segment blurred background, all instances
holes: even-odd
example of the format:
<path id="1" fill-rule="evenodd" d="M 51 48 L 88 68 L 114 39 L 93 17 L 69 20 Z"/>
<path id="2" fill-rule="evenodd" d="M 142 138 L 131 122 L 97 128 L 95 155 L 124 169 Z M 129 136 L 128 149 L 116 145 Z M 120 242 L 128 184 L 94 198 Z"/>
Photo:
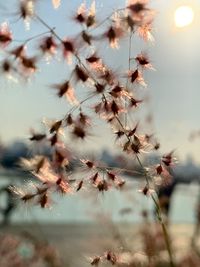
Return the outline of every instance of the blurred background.
<path id="1" fill-rule="evenodd" d="M 173 175 L 177 183 L 170 198 L 172 203 L 169 213 L 170 222 L 174 224 L 188 225 L 189 233 L 187 238 L 192 236 L 200 195 L 200 152 L 199 148 L 200 140 L 200 132 L 199 119 L 200 115 L 199 102 L 200 97 L 199 86 L 200 79 L 198 64 L 199 60 L 200 34 L 199 28 L 200 22 L 200 3 L 196 0 L 187 0 L 159 1 L 153 0 L 150 4 L 156 11 L 155 21 L 153 25 L 153 34 L 155 41 L 148 45 L 138 40 L 133 38 L 132 43 L 135 54 L 142 51 L 147 53 L 156 71 L 147 72 L 144 77 L 148 85 L 146 89 L 150 99 L 144 114 L 151 116 L 152 120 L 150 131 L 156 135 L 161 145 L 159 152 L 148 155 L 143 158 L 144 163 L 156 163 L 161 155 L 174 149 L 178 161 L 173 171 Z M 70 107 L 65 100 L 56 98 L 55 93 L 50 86 L 66 78 L 70 70 L 70 66 L 62 61 L 59 55 L 52 59 L 47 58 L 39 63 L 39 69 L 26 83 L 0 75 L 0 166 L 0 186 L 0 209 L 4 210 L 9 204 L 10 197 L 5 188 L 10 184 L 21 184 L 33 178 L 19 168 L 19 159 L 23 157 L 28 158 L 37 153 L 38 148 L 31 145 L 29 140 L 31 129 L 44 130 L 42 122 L 46 118 L 54 120 L 63 117 Z M 153 220 L 153 205 L 152 200 L 137 192 L 144 183 L 140 176 L 124 173 L 129 185 L 123 192 L 112 191 L 102 195 L 89 195 L 85 192 L 65 197 L 57 196 L 53 199 L 52 208 L 43 210 L 37 207 L 31 207 L 17 206 L 12 209 L 10 223 L 19 227 L 23 230 L 23 223 L 27 227 L 26 231 L 30 230 L 27 225 L 31 224 L 36 234 L 42 238 L 57 241 L 62 235 L 62 231 L 66 231 L 66 239 L 63 243 L 73 239 L 74 247 L 86 246 L 76 240 L 80 235 L 83 240 L 90 234 L 87 226 L 99 222 L 100 215 L 107 221 L 107 225 L 113 229 L 113 222 L 122 223 L 138 223 L 143 221 L 142 211 L 147 210 L 150 216 L 150 220 Z M 127 160 L 114 146 L 110 140 L 114 141 L 110 129 L 99 120 L 95 126 L 98 130 L 91 134 L 84 146 L 71 143 L 70 148 L 71 152 L 84 157 L 94 155 L 110 166 L 121 168 L 123 162 Z M 71 1 L 62 0 L 59 8 L 55 10 L 48 0 L 38 2 L 37 12 L 61 37 L 78 35 L 80 28 L 71 19 L 82 2 L 77 0 Z M 13 33 L 15 44 L 47 30 L 34 20 L 30 22 L 31 31 L 27 30 L 22 20 L 16 20 L 16 12 L 19 1 L 11 0 L 0 4 L 0 23 L 7 22 Z M 120 49 L 112 52 L 106 43 L 100 47 L 110 66 L 118 66 L 126 69 L 128 48 L 127 40 L 123 40 L 120 44 Z M 96 7 L 97 20 L 101 21 L 116 9 L 124 7 L 124 1 L 116 0 L 104 1 L 96 0 Z M 38 49 L 34 40 L 27 45 L 29 55 L 33 54 Z M 49 156 L 50 151 L 44 143 L 39 152 Z M 130 160 L 128 164 L 130 170 L 140 168 Z M 80 102 L 85 96 L 80 89 L 77 94 Z M 76 161 L 73 162 L 72 171 L 76 171 Z M 86 6 L 90 6 L 93 1 L 85 1 Z M 185 228 L 179 228 L 180 237 Z M 3 51 L 0 51 L 0 58 L 4 57 Z M 57 234 L 53 233 L 52 229 L 57 229 Z M 17 232 L 14 225 L 11 231 Z M 69 255 L 72 249 L 68 244 Z M 67 229 L 65 225 L 72 225 Z M 85 226 L 80 228 L 80 223 Z M 122 226 L 121 231 L 125 231 Z M 2 219 L 4 215 L 2 211 Z"/>

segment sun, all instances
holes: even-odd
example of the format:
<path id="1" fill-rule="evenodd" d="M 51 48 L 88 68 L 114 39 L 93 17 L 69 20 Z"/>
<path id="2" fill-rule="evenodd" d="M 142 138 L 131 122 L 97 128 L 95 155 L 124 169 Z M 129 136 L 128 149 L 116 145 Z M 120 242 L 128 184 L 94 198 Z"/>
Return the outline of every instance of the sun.
<path id="1" fill-rule="evenodd" d="M 190 25 L 193 21 L 194 17 L 194 13 L 192 8 L 189 6 L 181 6 L 177 8 L 175 12 L 175 17 L 174 15 L 175 23 L 176 27 L 180 27 L 178 28 L 184 27 Z"/>

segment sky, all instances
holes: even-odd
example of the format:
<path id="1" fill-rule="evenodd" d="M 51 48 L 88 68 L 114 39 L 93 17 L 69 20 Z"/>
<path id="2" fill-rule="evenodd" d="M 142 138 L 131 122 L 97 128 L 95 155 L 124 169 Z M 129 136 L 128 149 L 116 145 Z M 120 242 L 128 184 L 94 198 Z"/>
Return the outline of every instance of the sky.
<path id="1" fill-rule="evenodd" d="M 200 22 L 200 2 L 196 0 L 171 0 L 167 1 L 161 0 L 150 0 L 151 5 L 156 11 L 156 15 L 153 32 L 154 32 L 155 44 L 144 45 L 134 39 L 132 45 L 136 51 L 144 50 L 148 52 L 156 71 L 148 72 L 145 76 L 148 82 L 148 93 L 150 97 L 149 111 L 153 114 L 154 122 L 154 127 L 153 131 L 158 138 L 161 144 L 161 152 L 168 152 L 175 149 L 178 157 L 183 160 L 190 154 L 196 161 L 200 163 L 200 138 L 189 142 L 189 136 L 191 132 L 200 129 L 200 110 L 199 106 L 200 94 L 199 90 L 200 78 L 199 72 Z M 48 86 L 64 79 L 69 72 L 70 68 L 66 63 L 60 62 L 56 59 L 47 64 L 45 60 L 39 65 L 39 69 L 29 82 L 25 83 L 9 81 L 4 77 L 0 77 L 0 136 L 2 141 L 8 143 L 15 139 L 20 139 L 27 142 L 30 132 L 30 128 L 41 129 L 41 121 L 43 117 L 54 119 L 61 118 L 70 108 L 64 99 L 59 99 L 55 97 L 55 92 Z M 80 30 L 70 19 L 82 1 L 73 0 L 75 1 L 62 0 L 61 6 L 58 10 L 54 10 L 50 3 L 50 0 L 41 0 L 38 9 L 39 14 L 50 26 L 55 27 L 57 33 L 61 36 L 72 36 L 77 35 Z M 26 30 L 22 21 L 17 19 L 16 11 L 15 7 L 18 1 L 14 0 L 10 0 L 5 3 L 0 5 L 0 24 L 4 21 L 8 21 L 11 28 L 13 29 L 14 39 L 20 40 L 24 40 L 29 37 L 47 30 L 37 22 L 31 22 L 31 31 Z M 194 11 L 194 20 L 192 24 L 184 28 L 176 28 L 174 22 L 174 12 L 179 5 L 188 5 L 192 7 Z M 99 135 L 90 137 L 86 144 L 91 149 L 99 147 L 103 148 L 110 147 L 109 135 L 110 131 L 106 127 L 101 128 L 102 124 L 97 123 L 97 127 Z M 119 0 L 114 1 L 96 0 L 97 16 L 99 19 L 103 19 L 115 9 L 119 8 L 124 6 L 125 1 Z M 127 52 L 127 44 L 122 42 L 120 51 L 111 51 L 107 44 L 103 48 L 108 57 L 112 58 L 112 64 L 126 64 Z M 34 42 L 28 46 L 28 52 L 31 54 Z M 92 1 L 85 1 L 89 7 Z M 2 58 L 3 51 L 0 51 L 0 58 Z"/>

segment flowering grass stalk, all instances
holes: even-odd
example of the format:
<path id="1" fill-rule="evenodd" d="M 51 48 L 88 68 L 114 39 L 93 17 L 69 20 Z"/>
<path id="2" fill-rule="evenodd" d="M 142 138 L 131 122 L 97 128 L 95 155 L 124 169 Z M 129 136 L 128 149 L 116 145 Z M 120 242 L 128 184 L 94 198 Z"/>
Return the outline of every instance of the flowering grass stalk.
<path id="1" fill-rule="evenodd" d="M 29 141 L 36 143 L 46 142 L 51 148 L 52 154 L 51 158 L 35 156 L 32 160 L 22 162 L 41 183 L 33 185 L 27 190 L 15 188 L 15 192 L 24 203 L 31 202 L 39 205 L 43 208 L 48 207 L 51 201 L 51 195 L 56 192 L 65 195 L 72 193 L 77 193 L 85 187 L 103 193 L 112 188 L 122 189 L 127 182 L 113 171 L 94 160 L 86 159 L 79 159 L 82 168 L 88 173 L 79 180 L 73 179 L 68 171 L 72 157 L 63 140 L 63 133 L 70 136 L 71 140 L 76 140 L 84 141 L 90 134 L 94 119 L 98 116 L 110 126 L 122 152 L 138 162 L 142 170 L 142 173 L 146 180 L 146 185 L 142 192 L 146 195 L 151 189 L 152 178 L 140 160 L 140 154 L 160 149 L 156 137 L 149 133 L 147 127 L 143 129 L 145 133 L 141 134 L 141 123 L 144 119 L 131 120 L 131 114 L 135 115 L 145 102 L 145 97 L 141 98 L 141 92 L 147 91 L 144 76 L 144 71 L 153 69 L 150 59 L 143 51 L 133 56 L 133 37 L 142 38 L 145 42 L 152 41 L 152 25 L 155 12 L 149 6 L 147 0 L 129 0 L 126 6 L 115 11 L 104 20 L 98 22 L 94 1 L 89 9 L 83 3 L 72 17 L 73 21 L 80 26 L 80 32 L 78 36 L 70 37 L 60 37 L 55 28 L 50 26 L 37 12 L 37 3 L 39 6 L 39 0 L 25 0 L 20 3 L 17 15 L 19 19 L 23 19 L 25 23 L 34 21 L 44 26 L 48 31 L 33 36 L 23 41 L 22 44 L 9 49 L 9 45 L 14 41 L 12 33 L 7 26 L 0 28 L 0 44 L 5 50 L 7 57 L 1 61 L 1 69 L 4 74 L 24 79 L 30 78 L 38 70 L 39 60 L 46 56 L 54 57 L 57 52 L 65 63 L 71 64 L 71 70 L 67 79 L 49 86 L 55 91 L 58 98 L 66 97 L 71 107 L 64 117 L 46 124 L 46 132 L 37 132 L 33 131 Z M 119 72 L 112 66 L 108 66 L 104 57 L 100 56 L 99 45 L 107 43 L 111 49 L 119 49 L 122 41 L 128 39 L 128 69 L 121 68 Z M 159 203 L 154 195 L 150 194 L 156 208 L 158 219 L 162 227 L 171 267 L 175 266 L 171 249 L 168 232 L 162 218 Z M 153 168 L 156 174 L 164 177 L 168 175 L 167 168 L 172 165 L 172 152 L 163 156 L 159 165 Z M 92 260 L 91 265 L 98 265 L 102 257 L 113 264 L 117 262 L 116 256 L 110 250 L 106 255 L 98 257 Z M 26 47 L 32 41 L 37 41 L 37 49 L 34 56 L 27 54 Z M 78 99 L 78 87 L 83 87 L 88 96 L 83 99 Z M 52 1 L 54 8 L 58 9 L 62 1 Z M 88 102 L 91 110 L 89 113 L 84 105 Z"/>

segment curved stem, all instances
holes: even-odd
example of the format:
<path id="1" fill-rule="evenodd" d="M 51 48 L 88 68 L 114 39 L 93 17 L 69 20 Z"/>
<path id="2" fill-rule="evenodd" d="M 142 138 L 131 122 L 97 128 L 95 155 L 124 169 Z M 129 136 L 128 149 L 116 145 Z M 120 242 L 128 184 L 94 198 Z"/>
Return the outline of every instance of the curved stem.
<path id="1" fill-rule="evenodd" d="M 173 255 L 171 247 L 170 240 L 167 228 L 163 220 L 161 213 L 161 209 L 158 201 L 152 193 L 151 196 L 151 197 L 153 201 L 156 208 L 156 212 L 157 218 L 161 225 L 165 241 L 167 250 L 169 255 L 170 262 L 170 266 L 172 267 L 176 267 L 175 266 L 173 258 Z M 149 188 L 149 178 L 147 173 L 138 155 L 136 155 L 136 158 L 139 164 L 144 171 L 144 173 L 148 188 Z"/>
<path id="2" fill-rule="evenodd" d="M 50 29 L 49 31 L 46 31 L 42 33 L 35 35 L 25 40 L 19 40 L 15 39 L 12 41 L 16 42 L 23 43 L 25 44 L 31 41 L 40 37 L 49 33 L 51 33 Z"/>
<path id="3" fill-rule="evenodd" d="M 165 224 L 162 218 L 161 211 L 161 209 L 159 203 L 156 198 L 155 198 L 153 194 L 151 194 L 151 197 L 153 201 L 156 208 L 156 212 L 157 218 L 161 225 L 165 241 L 166 246 L 168 253 L 171 267 L 175 267 L 175 264 L 173 259 L 173 255 L 170 243 L 170 240 L 166 225 Z M 136 158 L 140 166 L 143 171 L 144 176 L 146 180 L 146 184 L 149 190 L 150 187 L 149 178 L 149 176 L 140 159 L 138 155 L 139 154 L 136 154 Z M 116 115 L 116 118 L 121 127 L 125 130 L 125 129 L 122 123 L 118 117 Z M 127 137 L 128 141 L 130 141 L 130 137 L 125 133 L 126 137 Z"/>

